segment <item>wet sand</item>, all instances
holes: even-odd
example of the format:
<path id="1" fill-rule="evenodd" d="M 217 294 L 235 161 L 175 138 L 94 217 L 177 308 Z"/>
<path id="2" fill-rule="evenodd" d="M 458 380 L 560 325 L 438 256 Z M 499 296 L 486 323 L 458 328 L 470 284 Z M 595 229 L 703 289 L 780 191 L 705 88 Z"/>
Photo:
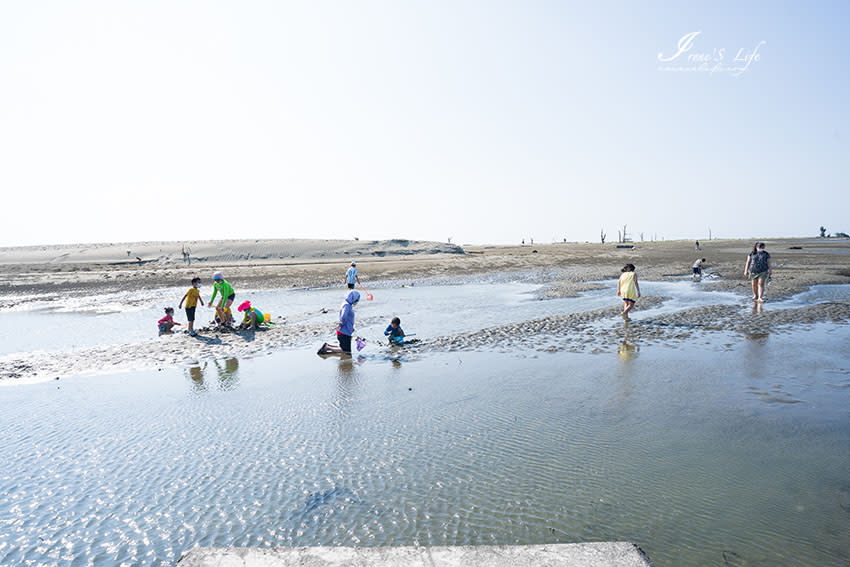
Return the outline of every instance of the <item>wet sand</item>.
<path id="1" fill-rule="evenodd" d="M 694 251 L 693 242 L 646 242 L 622 249 L 615 244 L 572 243 L 525 246 L 469 246 L 462 249 L 448 244 L 407 241 L 226 241 L 210 243 L 156 243 L 0 249 L 0 292 L 4 309 L 25 307 L 27 303 L 75 296 L 144 290 L 184 285 L 196 274 L 207 281 L 212 272 L 220 269 L 237 289 L 283 289 L 340 286 L 349 261 L 357 259 L 360 279 L 368 287 L 388 287 L 428 283 L 462 283 L 466 281 L 524 281 L 542 284 L 539 299 L 568 297 L 599 286 L 596 282 L 615 279 L 624 263 L 635 263 L 641 281 L 689 281 L 693 260 L 705 256 L 705 288 L 728 290 L 741 295 L 741 306 L 706 306 L 645 318 L 640 313 L 664 302 L 664 297 L 641 297 L 629 323 L 621 320 L 619 299 L 612 295 L 611 307 L 566 315 L 560 314 L 442 337 L 425 337 L 409 355 L 434 351 L 478 349 L 549 351 L 616 352 L 624 343 L 649 344 L 691 340 L 704 333 L 731 332 L 750 337 L 794 330 L 796 326 L 824 322 L 850 322 L 850 302 L 836 301 L 788 308 L 774 302 L 821 283 L 850 284 L 850 240 L 812 239 L 766 240 L 774 268 L 767 304 L 750 305 L 750 283 L 743 275 L 744 263 L 753 241 L 723 240 L 704 242 L 702 251 Z M 59 356 L 48 351 L 4 356 L 0 378 L 41 378 L 189 364 L 200 359 L 256 356 L 283 348 L 315 348 L 331 336 L 327 324 L 280 321 L 274 328 L 252 332 L 220 332 L 205 330 L 196 338 L 180 335 L 154 337 L 141 343 L 72 350 Z M 141 261 L 127 261 L 127 250 L 139 252 Z M 184 247 L 192 250 L 191 265 L 182 254 Z M 358 326 L 379 323 L 358 318 Z"/>

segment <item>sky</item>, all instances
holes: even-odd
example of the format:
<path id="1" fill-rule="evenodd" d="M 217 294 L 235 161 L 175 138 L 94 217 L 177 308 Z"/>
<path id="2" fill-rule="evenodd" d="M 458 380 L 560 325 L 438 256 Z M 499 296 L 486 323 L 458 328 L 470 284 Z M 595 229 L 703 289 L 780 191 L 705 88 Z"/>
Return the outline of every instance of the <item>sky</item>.
<path id="1" fill-rule="evenodd" d="M 56 2 L 0 0 L 0 189 L 3 201 L 0 245 L 238 238 L 405 238 L 475 244 L 598 240 L 603 230 L 612 241 L 625 224 L 633 240 L 817 236 L 819 227 L 850 233 L 850 47 L 848 2 L 615 2 L 459 0 L 439 1 Z"/>

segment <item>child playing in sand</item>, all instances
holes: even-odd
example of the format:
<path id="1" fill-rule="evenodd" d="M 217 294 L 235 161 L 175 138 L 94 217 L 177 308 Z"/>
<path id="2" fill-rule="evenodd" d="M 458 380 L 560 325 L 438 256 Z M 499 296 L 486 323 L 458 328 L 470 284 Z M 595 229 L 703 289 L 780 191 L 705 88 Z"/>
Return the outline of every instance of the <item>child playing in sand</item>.
<path id="1" fill-rule="evenodd" d="M 383 335 L 388 336 L 389 344 L 403 345 L 405 334 L 403 330 L 400 326 L 400 319 L 397 317 L 393 317 L 391 322 L 385 330 Z"/>
<path id="2" fill-rule="evenodd" d="M 158 322 L 158 329 L 160 334 L 167 333 L 171 333 L 174 326 L 176 325 L 180 325 L 180 323 L 173 320 L 174 309 L 171 307 L 166 307 L 165 310 L 165 316 L 161 318 Z"/>
<path id="3" fill-rule="evenodd" d="M 622 269 L 618 284 L 618 290 L 617 295 L 623 299 L 624 303 L 624 308 L 622 313 L 623 319 L 629 319 L 628 314 L 634 306 L 636 299 L 640 297 L 640 293 L 638 281 L 635 270 L 635 265 L 628 263 Z"/>
<path id="4" fill-rule="evenodd" d="M 243 322 L 239 325 L 239 329 L 255 329 L 261 324 L 265 322 L 265 316 L 259 309 L 252 307 L 250 301 L 245 301 L 237 308 L 239 312 L 244 312 Z"/>
<path id="5" fill-rule="evenodd" d="M 695 280 L 702 277 L 702 270 L 701 265 L 706 261 L 705 257 L 700 259 L 696 260 L 692 267 L 692 279 Z"/>
<path id="6" fill-rule="evenodd" d="M 232 325 L 232 313 L 230 308 L 235 298 L 235 293 L 233 287 L 225 280 L 221 272 L 216 272 L 213 276 L 214 286 L 214 290 L 208 305 L 213 307 L 213 301 L 218 293 L 221 297 L 216 309 L 216 316 L 221 320 L 221 324 L 228 327 Z"/>
<path id="7" fill-rule="evenodd" d="M 200 296 L 201 278 L 196 277 L 191 280 L 192 287 L 184 295 L 180 302 L 178 309 L 183 307 L 184 300 L 187 303 L 185 309 L 187 317 L 187 331 L 190 336 L 195 336 L 196 334 L 193 327 L 194 323 L 196 307 L 199 300 L 203 307 L 204 303 Z"/>

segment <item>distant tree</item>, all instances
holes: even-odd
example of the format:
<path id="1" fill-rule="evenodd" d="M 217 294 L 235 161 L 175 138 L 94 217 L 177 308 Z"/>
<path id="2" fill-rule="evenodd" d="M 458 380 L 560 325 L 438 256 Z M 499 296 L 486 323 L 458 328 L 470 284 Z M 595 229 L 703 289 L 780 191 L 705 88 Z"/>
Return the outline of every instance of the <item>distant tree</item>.
<path id="1" fill-rule="evenodd" d="M 850 238 L 850 235 L 847 234 L 843 232 L 836 232 L 834 236 L 838 238 Z"/>
<path id="2" fill-rule="evenodd" d="M 604 229 L 600 229 L 600 233 L 601 243 L 604 244 L 606 239 L 607 235 L 604 231 Z"/>
<path id="3" fill-rule="evenodd" d="M 825 238 L 827 235 L 827 230 L 825 227 L 821 226 L 819 230 L 820 230 L 820 236 L 821 238 Z"/>

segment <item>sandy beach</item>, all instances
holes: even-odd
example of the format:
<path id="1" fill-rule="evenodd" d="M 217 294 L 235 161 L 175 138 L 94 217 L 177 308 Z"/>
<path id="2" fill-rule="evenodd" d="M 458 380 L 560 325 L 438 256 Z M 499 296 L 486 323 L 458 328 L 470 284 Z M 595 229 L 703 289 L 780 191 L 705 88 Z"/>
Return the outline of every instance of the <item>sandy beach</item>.
<path id="1" fill-rule="evenodd" d="M 119 293 L 149 297 L 152 290 L 185 287 L 196 274 L 205 281 L 204 298 L 210 293 L 209 278 L 214 271 L 222 271 L 237 290 L 282 290 L 338 287 L 344 296 L 343 275 L 350 262 L 356 259 L 361 280 L 370 290 L 413 285 L 522 281 L 541 285 L 536 297 L 541 300 L 569 297 L 601 286 L 599 282 L 616 279 L 623 264 L 635 263 L 641 281 L 688 281 L 694 259 L 706 257 L 704 277 L 712 289 L 740 294 L 742 307 L 747 305 L 751 286 L 742 271 L 752 240 L 718 240 L 702 242 L 702 250 L 696 252 L 693 242 L 676 241 L 621 244 L 560 243 L 513 246 L 468 246 L 418 241 L 244 240 L 240 241 L 158 242 L 0 248 L 2 310 L 23 310 L 69 299 Z M 789 330 L 800 324 L 850 321 L 850 302 L 836 301 L 784 308 L 772 303 L 820 284 L 850 284 L 850 240 L 813 238 L 765 240 L 775 269 L 764 309 L 703 305 L 622 325 L 619 300 L 613 293 L 609 308 L 549 316 L 453 334 L 424 337 L 412 354 L 482 348 L 614 352 L 624 343 L 644 344 L 688 340 L 701 333 L 722 331 L 754 336 Z M 205 329 L 197 340 L 181 334 L 133 342 L 131 349 L 116 336 L 116 344 L 54 352 L 46 344 L 44 351 L 4 355 L 0 379 L 37 379 L 92 372 L 100 373 L 188 364 L 202 359 L 253 356 L 284 348 L 313 348 L 330 336 L 327 322 L 276 319 L 275 327 L 254 332 L 221 332 Z M 644 294 L 634 313 L 663 303 L 666 298 Z M 358 326 L 373 323 L 367 318 L 358 318 Z M 315 306 L 335 311 L 338 305 Z M 162 299 L 177 304 L 179 297 Z M 202 328 L 206 312 L 198 319 Z"/>

